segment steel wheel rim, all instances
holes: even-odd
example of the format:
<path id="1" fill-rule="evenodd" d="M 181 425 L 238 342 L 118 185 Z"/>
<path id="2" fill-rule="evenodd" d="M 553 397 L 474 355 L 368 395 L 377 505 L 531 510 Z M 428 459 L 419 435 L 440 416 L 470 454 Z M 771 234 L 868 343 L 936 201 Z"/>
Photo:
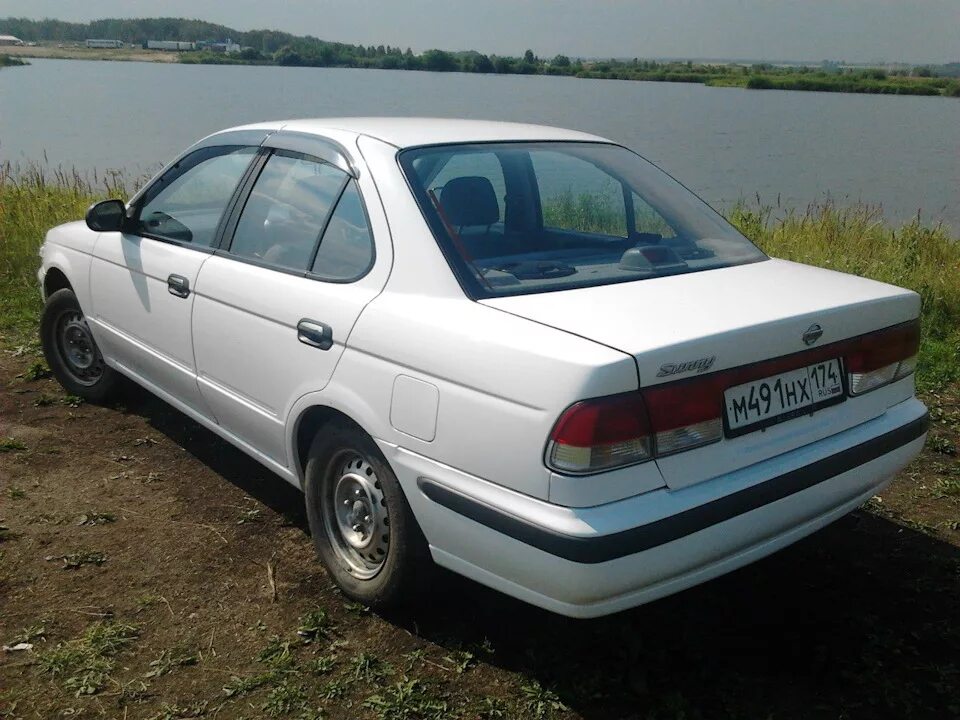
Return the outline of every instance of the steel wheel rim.
<path id="1" fill-rule="evenodd" d="M 322 499 L 324 524 L 334 552 L 350 574 L 358 579 L 368 580 L 378 575 L 386 560 L 389 549 L 389 515 L 381 484 L 373 467 L 365 458 L 355 453 L 344 453 L 335 460 L 336 471 L 327 488 L 326 497 Z"/>
<path id="2" fill-rule="evenodd" d="M 104 371 L 104 362 L 81 311 L 70 309 L 60 314 L 55 325 L 55 343 L 57 351 L 71 377 L 78 383 L 85 386 L 92 386 L 100 380 Z"/>

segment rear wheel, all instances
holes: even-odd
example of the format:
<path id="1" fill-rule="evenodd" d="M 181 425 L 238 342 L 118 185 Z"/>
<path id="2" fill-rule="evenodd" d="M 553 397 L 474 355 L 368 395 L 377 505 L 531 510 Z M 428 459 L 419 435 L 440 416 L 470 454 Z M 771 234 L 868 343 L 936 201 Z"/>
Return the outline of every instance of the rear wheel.
<path id="1" fill-rule="evenodd" d="M 65 288 L 52 293 L 47 300 L 41 319 L 40 335 L 43 351 L 48 364 L 55 377 L 68 392 L 92 402 L 103 402 L 116 392 L 119 380 L 117 373 L 107 366 L 94 339 L 75 295 L 71 289 Z"/>
<path id="2" fill-rule="evenodd" d="M 400 604 L 415 597 L 424 585 L 432 566 L 426 542 L 395 476 L 372 439 L 357 428 L 345 423 L 325 426 L 312 444 L 306 469 L 305 488 L 306 509 L 315 548 L 323 563 L 346 595 L 369 606 L 382 609 Z"/>

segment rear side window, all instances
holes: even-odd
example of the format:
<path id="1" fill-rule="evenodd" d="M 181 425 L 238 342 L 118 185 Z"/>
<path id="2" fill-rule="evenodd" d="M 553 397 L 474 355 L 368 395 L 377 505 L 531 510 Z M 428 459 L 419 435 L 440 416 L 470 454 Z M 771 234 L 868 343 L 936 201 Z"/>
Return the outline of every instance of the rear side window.
<path id="1" fill-rule="evenodd" d="M 349 177 L 346 173 L 329 164 L 297 154 L 278 151 L 271 155 L 256 181 L 240 216 L 229 250 L 235 256 L 258 261 L 282 268 L 305 272 L 308 268 L 327 220 Z"/>
<path id="2" fill-rule="evenodd" d="M 325 230 L 311 270 L 312 274 L 320 279 L 343 282 L 356 279 L 365 274 L 374 261 L 374 244 L 367 217 L 356 182 L 352 178 L 344 190 Z"/>
<path id="3" fill-rule="evenodd" d="M 141 200 L 135 230 L 137 234 L 210 248 L 213 243 L 221 217 L 256 150 L 252 147 L 218 146 L 201 149 L 188 155 L 171 168 L 152 185 Z"/>
<path id="4" fill-rule="evenodd" d="M 419 147 L 401 151 L 398 159 L 415 197 L 448 262 L 469 296 L 477 298 L 542 292 L 649 279 L 669 275 L 704 271 L 766 260 L 764 254 L 696 196 L 665 173 L 629 150 L 611 144 L 571 142 L 511 142 Z M 502 173 L 502 183 L 491 169 L 493 164 L 494 160 Z"/>

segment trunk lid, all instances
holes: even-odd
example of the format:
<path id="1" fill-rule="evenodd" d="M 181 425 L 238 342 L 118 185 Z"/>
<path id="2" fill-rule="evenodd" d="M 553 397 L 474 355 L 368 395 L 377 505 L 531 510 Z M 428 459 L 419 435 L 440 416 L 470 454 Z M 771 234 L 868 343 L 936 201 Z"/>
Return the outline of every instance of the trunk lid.
<path id="1" fill-rule="evenodd" d="M 596 287 L 482 300 L 483 304 L 602 343 L 636 357 L 640 387 L 648 387 L 788 355 L 871 332 L 916 318 L 920 308 L 919 296 L 911 291 L 855 276 L 776 259 L 747 265 Z M 668 487 L 682 487 L 768 458 L 841 431 L 881 414 L 896 399 L 888 392 L 871 393 L 759 431 L 657 460 Z M 819 326 L 820 336 L 808 345 L 803 336 L 814 326 Z"/>

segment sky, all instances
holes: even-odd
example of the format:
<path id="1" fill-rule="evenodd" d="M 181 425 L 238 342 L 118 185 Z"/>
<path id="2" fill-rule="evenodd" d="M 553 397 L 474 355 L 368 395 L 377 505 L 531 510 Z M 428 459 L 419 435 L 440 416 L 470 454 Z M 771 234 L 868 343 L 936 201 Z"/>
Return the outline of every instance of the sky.
<path id="1" fill-rule="evenodd" d="M 49 17 L 77 21 L 108 17 L 192 17 L 219 23 L 241 30 L 271 28 L 343 42 L 410 47 L 417 51 L 433 48 L 452 50 L 475 49 L 488 53 L 519 55 L 527 48 L 546 58 L 559 53 L 584 57 L 675 57 L 820 61 L 824 59 L 864 62 L 938 63 L 960 61 L 960 0 L 527 0 L 208 0 L 0 0 L 0 16 Z"/>

